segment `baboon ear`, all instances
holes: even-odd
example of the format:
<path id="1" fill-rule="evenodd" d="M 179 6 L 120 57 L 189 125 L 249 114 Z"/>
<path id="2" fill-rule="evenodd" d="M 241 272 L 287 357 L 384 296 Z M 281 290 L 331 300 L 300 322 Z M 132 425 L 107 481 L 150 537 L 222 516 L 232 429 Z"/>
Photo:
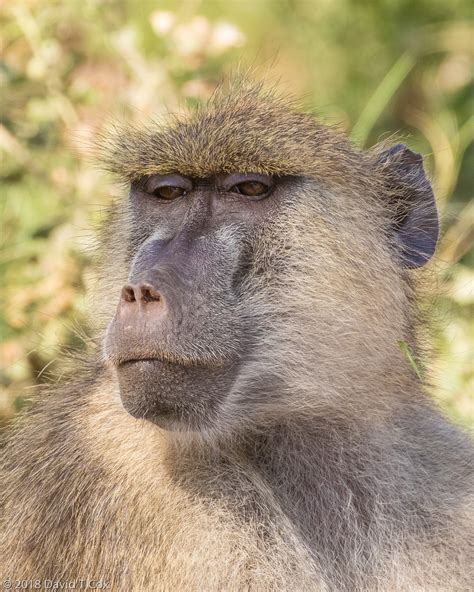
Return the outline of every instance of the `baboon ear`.
<path id="1" fill-rule="evenodd" d="M 426 176 L 421 155 L 414 153 L 401 143 L 379 153 L 377 163 L 383 172 L 393 218 L 393 236 L 395 247 L 399 253 L 402 264 L 406 267 L 411 268 L 421 267 L 431 258 L 435 251 L 439 230 L 438 215 L 432 187 Z"/>

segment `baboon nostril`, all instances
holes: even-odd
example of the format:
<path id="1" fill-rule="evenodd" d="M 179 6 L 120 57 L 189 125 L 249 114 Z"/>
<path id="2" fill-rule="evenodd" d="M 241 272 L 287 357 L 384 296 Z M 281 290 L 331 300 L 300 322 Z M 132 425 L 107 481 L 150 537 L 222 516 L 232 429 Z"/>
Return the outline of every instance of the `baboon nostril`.
<path id="1" fill-rule="evenodd" d="M 161 301 L 161 295 L 153 286 L 146 284 L 140 286 L 141 296 L 141 301 L 146 302 Z"/>
<path id="2" fill-rule="evenodd" d="M 157 302 L 161 301 L 162 298 L 160 292 L 154 287 L 152 285 L 143 283 L 138 285 L 130 284 L 125 285 L 122 289 L 121 296 L 122 301 L 131 303 L 138 302 L 144 303 Z"/>
<path id="3" fill-rule="evenodd" d="M 127 285 L 122 288 L 122 291 L 121 296 L 124 301 L 129 302 L 135 302 L 136 299 L 133 287 L 129 285 Z"/>

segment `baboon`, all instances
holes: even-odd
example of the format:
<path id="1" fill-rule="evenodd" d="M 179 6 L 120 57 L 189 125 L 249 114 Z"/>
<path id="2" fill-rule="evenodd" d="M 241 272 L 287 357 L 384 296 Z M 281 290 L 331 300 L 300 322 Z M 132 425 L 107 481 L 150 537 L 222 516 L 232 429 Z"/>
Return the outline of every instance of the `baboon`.
<path id="1" fill-rule="evenodd" d="M 207 105 L 161 122 L 116 128 L 99 150 L 104 166 L 130 185 L 129 198 L 114 207 L 104 235 L 105 266 L 95 314 L 106 318 L 99 347 L 77 364 L 62 385 L 40 396 L 7 438 L 1 478 L 2 497 L 1 562 L 3 579 L 63 583 L 89 580 L 119 591 L 263 591 L 374 592 L 472 590 L 470 502 L 472 498 L 471 442 L 433 404 L 399 345 L 403 341 L 418 358 L 420 327 L 416 296 L 422 267 L 435 252 L 439 223 L 433 193 L 420 157 L 401 144 L 364 151 L 353 146 L 342 135 L 263 87 L 242 82 L 218 91 Z"/>

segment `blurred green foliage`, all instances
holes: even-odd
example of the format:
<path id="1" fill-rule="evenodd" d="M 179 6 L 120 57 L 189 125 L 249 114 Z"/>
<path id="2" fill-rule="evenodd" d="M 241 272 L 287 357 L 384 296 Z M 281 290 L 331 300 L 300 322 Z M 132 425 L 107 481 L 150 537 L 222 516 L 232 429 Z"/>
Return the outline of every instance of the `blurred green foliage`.
<path id="1" fill-rule="evenodd" d="M 205 101 L 224 72 L 249 67 L 285 91 L 303 97 L 303 102 L 330 123 L 340 124 L 358 142 L 366 146 L 397 132 L 412 148 L 425 154 L 445 222 L 435 273 L 439 297 L 429 304 L 433 313 L 434 356 L 431 371 L 434 394 L 453 417 L 469 425 L 474 421 L 474 407 L 470 393 L 474 392 L 473 357 L 474 260 L 472 255 L 474 206 L 469 200 L 474 162 L 472 100 L 472 25 L 469 0 L 259 0 L 162 1 L 132 0 L 20 0 L 0 4 L 2 39 L 0 70 L 1 96 L 0 147 L 2 163 L 0 281 L 0 327 L 1 337 L 0 420 L 9 419 L 47 375 L 56 377 L 60 368 L 56 361 L 59 343 L 73 349 L 84 347 L 87 337 L 79 328 L 85 319 L 85 294 L 95 275 L 90 256 L 95 239 L 93 228 L 107 202 L 122 189 L 115 187 L 89 162 L 90 141 L 110 115 L 137 118 L 179 108 L 185 102 Z"/>

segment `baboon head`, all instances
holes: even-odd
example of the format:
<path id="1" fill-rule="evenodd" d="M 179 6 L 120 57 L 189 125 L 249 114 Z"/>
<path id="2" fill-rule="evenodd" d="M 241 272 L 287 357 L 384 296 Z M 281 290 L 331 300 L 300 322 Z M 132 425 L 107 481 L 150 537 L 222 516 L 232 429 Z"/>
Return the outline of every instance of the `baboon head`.
<path id="1" fill-rule="evenodd" d="M 355 149 L 339 134 L 260 89 L 242 89 L 219 93 L 206 108 L 172 120 L 168 125 L 118 130 L 107 144 L 106 165 L 130 184 L 127 210 L 115 249 L 127 251 L 128 280 L 117 294 L 118 307 L 105 335 L 105 355 L 117 377 L 123 406 L 132 416 L 149 419 L 165 429 L 202 431 L 277 419 L 282 414 L 300 414 L 345 402 L 349 406 L 365 395 L 367 380 L 398 372 L 398 340 L 409 338 L 411 329 L 409 269 L 421 266 L 434 254 L 438 230 L 437 215 L 432 190 L 423 170 L 422 159 L 402 145 L 365 152 Z"/>

